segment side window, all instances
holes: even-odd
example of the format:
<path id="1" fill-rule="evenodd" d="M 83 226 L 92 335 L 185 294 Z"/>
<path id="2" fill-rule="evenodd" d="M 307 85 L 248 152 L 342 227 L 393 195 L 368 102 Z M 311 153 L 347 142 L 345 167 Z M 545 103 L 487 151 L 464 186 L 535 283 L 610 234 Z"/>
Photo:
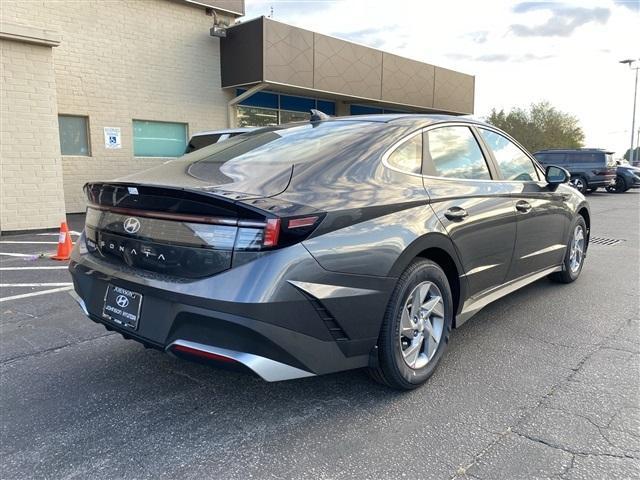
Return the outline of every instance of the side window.
<path id="1" fill-rule="evenodd" d="M 540 163 L 545 164 L 550 162 L 552 156 L 551 154 L 539 153 L 535 153 L 534 156 Z"/>
<path id="2" fill-rule="evenodd" d="M 551 155 L 548 163 L 556 165 L 561 165 L 565 163 L 566 155 L 566 154 L 559 153 L 555 153 Z"/>
<path id="3" fill-rule="evenodd" d="M 484 140 L 488 146 L 493 152 L 496 161 L 504 179 L 518 181 L 538 181 L 539 178 L 533 163 L 527 155 L 517 146 L 505 137 L 492 131 L 483 129 L 479 129 Z"/>
<path id="4" fill-rule="evenodd" d="M 470 129 L 463 126 L 443 127 L 429 130 L 425 136 L 427 144 L 428 157 L 425 163 L 425 173 L 436 176 L 449 178 L 490 180 L 491 176 L 487 164 L 480 148 Z"/>
<path id="5" fill-rule="evenodd" d="M 422 135 L 417 134 L 410 139 L 399 146 L 391 153 L 387 159 L 388 164 L 393 167 L 405 172 L 420 174 L 422 161 Z"/>

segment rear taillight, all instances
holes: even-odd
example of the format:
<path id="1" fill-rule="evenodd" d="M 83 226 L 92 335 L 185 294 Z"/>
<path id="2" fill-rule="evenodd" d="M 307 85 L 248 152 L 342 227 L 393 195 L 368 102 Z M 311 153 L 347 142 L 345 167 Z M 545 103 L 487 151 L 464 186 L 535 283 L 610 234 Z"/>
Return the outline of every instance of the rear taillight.
<path id="1" fill-rule="evenodd" d="M 268 219 L 264 228 L 264 232 L 263 247 L 277 247 L 280 231 L 281 220 L 279 219 Z"/>
<path id="2" fill-rule="evenodd" d="M 234 250 L 259 250 L 276 248 L 288 246 L 299 242 L 308 237 L 319 224 L 324 214 L 311 216 L 290 218 L 273 218 L 267 219 L 263 222 L 247 221 L 238 221 L 238 231 L 234 247 Z"/>

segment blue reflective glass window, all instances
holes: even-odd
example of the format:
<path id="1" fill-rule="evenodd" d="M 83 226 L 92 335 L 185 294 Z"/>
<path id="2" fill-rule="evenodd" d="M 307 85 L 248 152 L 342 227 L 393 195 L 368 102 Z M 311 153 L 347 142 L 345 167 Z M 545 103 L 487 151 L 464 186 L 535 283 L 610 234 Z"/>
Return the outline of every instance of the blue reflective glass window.
<path id="1" fill-rule="evenodd" d="M 315 103 L 315 99 L 311 98 L 300 97 L 284 95 L 280 95 L 280 108 L 284 110 L 308 112 L 312 109 L 316 109 Z"/>
<path id="2" fill-rule="evenodd" d="M 324 100 L 317 100 L 317 109 L 329 115 L 335 115 L 336 110 L 335 106 L 335 102 Z"/>
<path id="3" fill-rule="evenodd" d="M 269 108 L 278 109 L 278 95 L 273 93 L 265 92 L 260 91 L 243 100 L 238 104 L 245 106 L 249 106 L 265 108 Z M 237 96 L 243 93 L 247 90 L 243 89 L 237 89 Z"/>
<path id="4" fill-rule="evenodd" d="M 350 108 L 351 115 L 377 114 L 381 114 L 383 109 L 379 108 L 359 105 L 351 105 Z"/>
<path id="5" fill-rule="evenodd" d="M 161 122 L 133 120 L 133 129 L 134 151 L 134 156 L 157 157 L 176 157 L 180 156 L 184 153 L 187 142 L 187 125 L 183 123 Z"/>

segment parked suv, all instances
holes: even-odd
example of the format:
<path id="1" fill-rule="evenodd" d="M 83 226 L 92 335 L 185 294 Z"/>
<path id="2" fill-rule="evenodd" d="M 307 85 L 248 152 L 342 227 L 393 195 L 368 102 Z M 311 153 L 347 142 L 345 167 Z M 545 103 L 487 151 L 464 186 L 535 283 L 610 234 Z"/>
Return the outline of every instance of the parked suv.
<path id="1" fill-rule="evenodd" d="M 313 121 L 255 130 L 116 181 L 88 183 L 85 187 L 88 204 L 85 229 L 73 252 L 70 267 L 78 302 L 88 318 L 148 346 L 182 357 L 249 369 L 269 381 L 291 379 L 368 366 L 374 379 L 398 389 L 413 389 L 427 380 L 442 357 L 452 331 L 492 301 L 545 276 L 568 284 L 579 277 L 588 247 L 591 216 L 584 196 L 566 184 L 570 177 L 564 168 L 550 166 L 545 170 L 507 134 L 487 124 L 459 117 L 420 115 L 378 115 Z"/>
<path id="2" fill-rule="evenodd" d="M 535 158 L 543 165 L 555 165 L 563 167 L 571 173 L 571 184 L 582 193 L 592 192 L 601 187 L 606 187 L 615 183 L 616 175 L 616 164 L 613 157 L 613 152 L 609 152 L 601 149 L 586 148 L 573 150 L 565 149 L 554 149 L 542 150 L 534 153 Z"/>

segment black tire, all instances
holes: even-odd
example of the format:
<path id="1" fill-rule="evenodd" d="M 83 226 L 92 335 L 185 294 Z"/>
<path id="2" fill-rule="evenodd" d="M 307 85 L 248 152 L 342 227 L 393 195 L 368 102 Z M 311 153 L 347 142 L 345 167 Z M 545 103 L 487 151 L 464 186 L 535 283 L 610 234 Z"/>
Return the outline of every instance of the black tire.
<path id="1" fill-rule="evenodd" d="M 565 256 L 563 261 L 562 270 L 549 275 L 552 280 L 561 283 L 571 283 L 576 280 L 579 276 L 583 267 L 588 245 L 588 237 L 586 225 L 584 218 L 579 214 L 576 219 L 572 224 L 570 237 L 566 249 Z M 578 268 L 572 268 L 572 247 L 577 229 L 577 227 L 581 227 L 584 236 L 583 249 Z"/>
<path id="2" fill-rule="evenodd" d="M 392 388 L 402 390 L 410 390 L 418 387 L 428 380 L 438 364 L 446 348 L 451 331 L 453 314 L 453 304 L 451 290 L 446 275 L 439 265 L 427 259 L 416 259 L 407 268 L 399 278 L 386 310 L 378 341 L 378 366 L 369 369 L 369 373 L 373 379 Z M 405 360 L 400 332 L 402 314 L 407 305 L 410 296 L 419 286 L 423 286 L 428 283 L 438 287 L 433 291 L 439 291 L 442 304 L 443 315 L 437 317 L 442 326 L 441 335 L 437 347 L 433 348 L 434 353 L 424 366 L 417 368 L 411 368 Z M 425 359 L 428 352 L 424 351 Z"/>
<path id="3" fill-rule="evenodd" d="M 616 193 L 623 193 L 627 191 L 628 189 L 625 179 L 620 175 L 617 175 L 615 184 L 613 187 L 613 191 Z"/>
<path id="4" fill-rule="evenodd" d="M 588 183 L 586 179 L 582 176 L 579 175 L 579 176 L 572 177 L 570 181 L 571 185 L 575 188 L 581 193 L 585 194 L 587 191 L 588 187 Z"/>

